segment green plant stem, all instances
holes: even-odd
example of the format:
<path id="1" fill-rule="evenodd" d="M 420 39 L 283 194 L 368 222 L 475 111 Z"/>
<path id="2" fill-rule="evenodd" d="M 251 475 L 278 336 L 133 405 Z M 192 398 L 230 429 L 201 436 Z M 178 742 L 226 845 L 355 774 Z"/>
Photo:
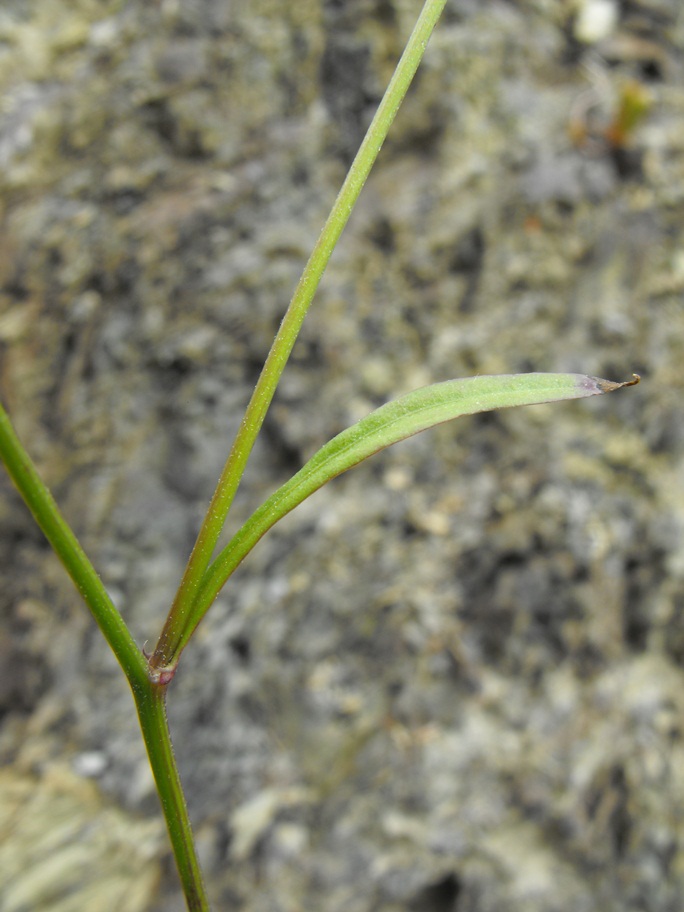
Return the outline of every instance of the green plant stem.
<path id="1" fill-rule="evenodd" d="M 190 610 L 212 556 L 251 451 L 301 326 L 331 255 L 344 228 L 422 58 L 430 36 L 447 0 L 427 0 L 386 91 L 304 270 L 267 358 L 211 501 L 170 612 L 150 661 L 151 669 L 159 671 L 176 665 L 184 630 L 188 623 Z"/>
<path id="2" fill-rule="evenodd" d="M 0 456 L 12 480 L 50 544 L 58 556 L 90 610 L 133 688 L 148 681 L 147 662 L 105 589 L 98 575 L 46 486 L 41 479 L 30 457 L 20 441 L 3 406 L 0 403 Z"/>
<path id="3" fill-rule="evenodd" d="M 164 689 L 149 680 L 147 660 L 136 644 L 88 558 L 20 441 L 4 408 L 0 403 L 0 456 L 12 480 L 50 544 L 59 557 L 94 617 L 127 677 L 136 703 L 142 732 L 161 801 L 189 912 L 210 912 L 193 841 L 192 833 L 170 739 L 164 704 Z"/>
<path id="4" fill-rule="evenodd" d="M 146 680 L 145 684 L 133 689 L 142 733 L 161 802 L 178 871 L 189 912 L 211 912 L 204 885 L 182 787 L 172 746 L 166 713 L 165 698 L 166 689 Z"/>

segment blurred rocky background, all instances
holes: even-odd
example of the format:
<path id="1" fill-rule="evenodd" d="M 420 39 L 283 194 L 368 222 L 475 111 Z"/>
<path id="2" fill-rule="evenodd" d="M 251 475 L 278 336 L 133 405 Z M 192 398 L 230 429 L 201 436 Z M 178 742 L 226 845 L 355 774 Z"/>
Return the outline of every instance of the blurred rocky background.
<path id="1" fill-rule="evenodd" d="M 594 401 L 524 409 L 463 420 L 408 441 L 328 486 L 279 525 L 236 573 L 184 656 L 168 697 L 175 745 L 216 911 L 281 912 L 679 912 L 684 890 L 684 12 L 678 0 L 450 0 L 414 85 L 325 278 L 255 451 L 231 519 L 232 529 L 325 440 L 385 400 L 424 383 L 477 373 L 567 369 L 620 380 L 641 372 L 642 386 Z M 16 426 L 141 645 L 155 640 L 240 416 L 300 271 L 420 9 L 419 0 L 155 0 L 4 0 L 0 9 L 0 390 Z M 0 912 L 176 912 L 183 907 L 129 693 L 93 622 L 4 476 L 0 477 Z"/>

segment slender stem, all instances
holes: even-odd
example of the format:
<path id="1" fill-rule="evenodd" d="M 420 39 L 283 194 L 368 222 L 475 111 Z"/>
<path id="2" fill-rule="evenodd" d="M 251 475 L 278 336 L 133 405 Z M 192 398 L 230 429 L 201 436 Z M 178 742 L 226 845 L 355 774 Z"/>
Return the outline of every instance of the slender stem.
<path id="1" fill-rule="evenodd" d="M 141 728 L 162 806 L 177 867 L 189 912 L 211 912 L 202 877 L 185 800 L 171 741 L 165 706 L 165 688 L 146 681 L 144 685 L 133 689 Z"/>
<path id="2" fill-rule="evenodd" d="M 41 479 L 30 457 L 20 441 L 3 406 L 0 403 L 0 456 L 13 482 L 89 608 L 132 686 L 147 681 L 147 663 L 103 585 L 97 573 L 59 509 L 49 490 Z"/>
<path id="3" fill-rule="evenodd" d="M 151 766 L 153 770 L 181 880 L 190 912 L 209 912 L 209 905 L 205 894 L 186 807 L 171 744 L 164 706 L 164 689 L 149 680 L 147 663 L 106 591 L 96 572 L 37 471 L 30 457 L 21 443 L 4 408 L 0 405 L 0 456 L 11 478 L 52 547 L 59 557 L 93 615 L 124 671 L 132 689 Z"/>
<path id="4" fill-rule="evenodd" d="M 210 561 L 248 459 L 281 375 L 330 257 L 345 226 L 423 55 L 429 39 L 447 0 L 426 0 L 418 20 L 379 107 L 340 191 L 302 275 L 263 368 L 215 491 L 168 617 L 150 662 L 151 668 L 158 670 L 175 666 L 190 610 Z"/>

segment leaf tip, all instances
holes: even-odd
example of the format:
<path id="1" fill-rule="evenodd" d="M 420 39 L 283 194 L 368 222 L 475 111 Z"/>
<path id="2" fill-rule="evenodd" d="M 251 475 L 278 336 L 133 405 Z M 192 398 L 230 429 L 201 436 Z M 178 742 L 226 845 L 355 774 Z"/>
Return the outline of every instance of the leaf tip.
<path id="1" fill-rule="evenodd" d="M 577 381 L 581 396 L 599 395 L 617 390 L 626 387 L 635 385 L 639 383 L 641 379 L 640 375 L 633 373 L 631 379 L 621 382 L 616 382 L 589 375 L 577 375 Z"/>
<path id="2" fill-rule="evenodd" d="M 611 392 L 619 389 L 636 385 L 640 382 L 641 378 L 639 374 L 633 373 L 631 379 L 621 382 L 615 382 L 606 380 L 599 378 L 589 378 L 595 382 L 599 392 L 604 393 Z"/>

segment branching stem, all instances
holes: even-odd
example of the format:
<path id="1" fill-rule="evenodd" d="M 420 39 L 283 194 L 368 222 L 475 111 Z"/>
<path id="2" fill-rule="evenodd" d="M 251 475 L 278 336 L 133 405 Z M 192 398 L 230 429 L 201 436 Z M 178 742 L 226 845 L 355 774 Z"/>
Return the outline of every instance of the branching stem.
<path id="1" fill-rule="evenodd" d="M 150 667 L 158 672 L 175 666 L 193 603 L 208 567 L 255 441 L 302 324 L 332 253 L 347 222 L 425 51 L 430 36 L 447 0 L 426 0 L 421 13 L 382 100 L 344 182 L 298 284 L 267 358 L 214 493 L 171 609 L 150 662 Z"/>

